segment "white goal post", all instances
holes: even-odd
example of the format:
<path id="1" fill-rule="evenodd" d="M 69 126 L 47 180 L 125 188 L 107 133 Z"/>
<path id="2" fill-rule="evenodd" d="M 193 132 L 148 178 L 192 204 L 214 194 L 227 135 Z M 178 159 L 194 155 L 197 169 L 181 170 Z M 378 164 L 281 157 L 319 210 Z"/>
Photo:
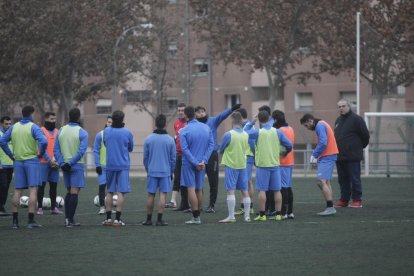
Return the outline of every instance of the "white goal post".
<path id="1" fill-rule="evenodd" d="M 368 130 L 370 130 L 369 119 L 369 117 L 413 117 L 414 120 L 414 112 L 365 112 L 364 117 Z M 370 148 L 369 144 L 365 149 L 365 168 L 364 166 L 365 175 L 368 176 L 369 174 L 370 157 L 369 152 L 369 146 Z M 370 139 L 370 144 L 372 140 L 372 136 Z M 408 137 L 409 139 L 413 139 L 413 137 Z"/>

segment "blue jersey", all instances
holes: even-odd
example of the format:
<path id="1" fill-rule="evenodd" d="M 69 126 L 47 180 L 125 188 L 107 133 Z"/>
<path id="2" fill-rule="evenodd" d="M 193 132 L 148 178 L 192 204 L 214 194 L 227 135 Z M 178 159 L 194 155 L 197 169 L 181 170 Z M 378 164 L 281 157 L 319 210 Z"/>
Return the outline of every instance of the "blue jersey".
<path id="1" fill-rule="evenodd" d="M 180 130 L 180 140 L 183 153 L 182 162 L 182 166 L 189 165 L 196 166 L 203 161 L 206 165 L 215 146 L 212 132 L 210 128 L 205 124 L 199 122 L 193 119 L 187 123 L 187 124 L 184 128 Z"/>
<path id="2" fill-rule="evenodd" d="M 318 143 L 312 153 L 313 156 L 317 158 L 318 157 L 324 152 L 328 144 L 328 137 L 327 133 L 328 131 L 325 124 L 321 123 L 317 123 L 315 127 L 315 132 L 318 138 Z M 320 159 L 329 160 L 337 160 L 337 156 L 338 155 L 334 154 L 333 155 L 329 155 L 321 157 L 320 158 Z"/>
<path id="3" fill-rule="evenodd" d="M 176 158 L 176 152 L 174 139 L 166 133 L 164 134 L 157 133 L 153 133 L 146 138 L 144 142 L 144 153 L 143 162 L 148 175 L 152 177 L 170 177 L 173 173 L 175 168 Z"/>
<path id="4" fill-rule="evenodd" d="M 133 136 L 131 132 L 128 128 L 120 128 L 108 127 L 104 129 L 104 143 L 106 147 L 106 169 L 109 171 L 114 171 L 125 170 L 130 168 L 130 159 L 129 152 L 132 152 L 134 147 Z"/>
<path id="5" fill-rule="evenodd" d="M 217 151 L 218 150 L 217 137 L 217 130 L 222 121 L 223 121 L 232 113 L 232 109 L 228 108 L 221 113 L 214 117 L 208 117 L 207 124 L 210 128 L 212 132 L 214 142 L 214 146 L 213 150 Z"/>

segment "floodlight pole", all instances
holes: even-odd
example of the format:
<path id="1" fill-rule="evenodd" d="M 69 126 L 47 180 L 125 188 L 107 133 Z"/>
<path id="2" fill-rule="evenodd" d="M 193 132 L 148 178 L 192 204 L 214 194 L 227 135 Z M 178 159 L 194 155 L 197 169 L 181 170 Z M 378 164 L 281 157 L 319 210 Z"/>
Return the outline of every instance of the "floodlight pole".
<path id="1" fill-rule="evenodd" d="M 359 116 L 360 112 L 360 12 L 357 12 L 356 17 L 356 95 L 357 107 L 356 112 Z"/>

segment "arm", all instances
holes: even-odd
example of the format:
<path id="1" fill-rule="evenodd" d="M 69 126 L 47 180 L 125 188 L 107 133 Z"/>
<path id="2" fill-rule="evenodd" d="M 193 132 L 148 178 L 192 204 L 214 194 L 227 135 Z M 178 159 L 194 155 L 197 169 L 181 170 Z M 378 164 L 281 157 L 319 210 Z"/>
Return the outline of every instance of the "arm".
<path id="1" fill-rule="evenodd" d="M 289 153 L 292 149 L 292 143 L 290 141 L 281 130 L 277 130 L 278 137 L 281 145 L 283 145 L 286 149 L 286 153 Z"/>
<path id="2" fill-rule="evenodd" d="M 129 136 L 128 147 L 128 151 L 131 152 L 132 152 L 134 148 L 134 144 L 133 137 L 132 133 L 129 131 Z"/>
<path id="3" fill-rule="evenodd" d="M 54 148 L 54 155 L 60 167 L 61 166 L 64 164 L 64 160 L 61 152 L 59 140 L 60 133 L 60 129 L 59 131 L 55 141 Z"/>
<path id="4" fill-rule="evenodd" d="M 94 144 L 93 147 L 94 157 L 95 163 L 95 167 L 100 167 L 100 152 L 102 141 L 102 136 L 101 132 L 98 132 L 95 138 Z"/>
<path id="5" fill-rule="evenodd" d="M 176 164 L 176 151 L 175 144 L 176 143 L 172 142 L 169 149 L 170 153 L 170 160 L 171 176 L 172 176 L 174 172 Z"/>
<path id="6" fill-rule="evenodd" d="M 181 131 L 180 134 L 180 142 L 181 144 L 182 152 L 185 157 L 194 167 L 198 165 L 198 163 L 196 159 L 194 157 L 189 149 L 187 134 L 185 131 Z"/>
<path id="7" fill-rule="evenodd" d="M 365 148 L 369 143 L 370 137 L 369 130 L 368 130 L 365 122 L 360 116 L 359 119 L 360 125 L 359 134 L 362 144 L 363 148 Z"/>
<path id="8" fill-rule="evenodd" d="M 224 153 L 225 150 L 228 145 L 230 144 L 231 140 L 231 134 L 228 132 L 226 132 L 223 136 L 221 142 L 220 150 L 219 151 L 220 153 Z"/>
<path id="9" fill-rule="evenodd" d="M 221 123 L 223 121 L 233 112 L 231 108 L 227 108 L 229 109 L 226 109 L 222 112 L 221 113 L 214 117 L 212 117 L 213 123 L 213 125 L 215 128 L 219 128 L 218 127 Z"/>
<path id="10" fill-rule="evenodd" d="M 316 125 L 315 131 L 318 137 L 318 143 L 316 147 L 313 151 L 312 155 L 316 158 L 318 158 L 323 152 L 326 148 L 327 144 L 327 130 L 324 124 L 320 123 Z"/>
<path id="11" fill-rule="evenodd" d="M 41 157 L 44 155 L 48 144 L 47 139 L 44 133 L 37 125 L 33 124 L 32 126 L 31 133 L 33 137 L 38 143 L 39 153 L 39 157 Z"/>
<path id="12" fill-rule="evenodd" d="M 209 138 L 209 142 L 208 147 L 203 157 L 203 160 L 205 164 L 207 164 L 213 150 L 215 145 L 213 136 L 212 131 L 210 131 Z"/>
<path id="13" fill-rule="evenodd" d="M 87 148 L 88 138 L 88 134 L 85 130 L 81 128 L 79 132 L 79 136 L 80 142 L 79 149 L 75 156 L 68 162 L 67 163 L 71 166 L 77 163 L 82 157 L 85 153 Z"/>
<path id="14" fill-rule="evenodd" d="M 148 167 L 149 151 L 149 147 L 148 143 L 147 138 L 144 143 L 144 149 L 143 158 L 143 162 L 146 172 L 148 172 Z"/>
<path id="15" fill-rule="evenodd" d="M 252 129 L 248 131 L 246 131 L 248 134 L 249 135 L 249 139 L 256 140 L 257 140 L 259 132 L 259 130 L 257 129 Z"/>
<path id="16" fill-rule="evenodd" d="M 12 159 L 14 159 L 14 156 L 12 152 L 8 146 L 8 143 L 11 139 L 11 135 L 13 127 L 12 125 L 3 135 L 0 139 L 0 146 L 7 155 Z"/>

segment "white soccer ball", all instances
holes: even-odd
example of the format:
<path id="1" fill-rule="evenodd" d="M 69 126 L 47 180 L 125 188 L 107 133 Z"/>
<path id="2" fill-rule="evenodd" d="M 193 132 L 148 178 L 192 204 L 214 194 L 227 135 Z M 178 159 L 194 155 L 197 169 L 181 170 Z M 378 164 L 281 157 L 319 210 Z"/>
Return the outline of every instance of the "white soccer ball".
<path id="1" fill-rule="evenodd" d="M 23 208 L 27 208 L 29 203 L 29 197 L 27 196 L 21 196 L 20 199 L 20 206 Z"/>
<path id="2" fill-rule="evenodd" d="M 60 196 L 57 196 L 56 199 L 56 203 L 57 207 L 62 208 L 64 206 L 65 202 L 64 203 L 64 198 Z"/>
<path id="3" fill-rule="evenodd" d="M 99 197 L 97 194 L 94 198 L 94 202 L 93 200 L 95 206 L 98 207 L 100 207 L 99 198 Z"/>
<path id="4" fill-rule="evenodd" d="M 113 207 L 116 207 L 117 206 L 118 196 L 119 195 L 113 195 Z"/>
<path id="5" fill-rule="evenodd" d="M 51 207 L 51 199 L 46 197 L 45 198 L 44 196 L 42 205 L 43 209 L 50 209 Z"/>

